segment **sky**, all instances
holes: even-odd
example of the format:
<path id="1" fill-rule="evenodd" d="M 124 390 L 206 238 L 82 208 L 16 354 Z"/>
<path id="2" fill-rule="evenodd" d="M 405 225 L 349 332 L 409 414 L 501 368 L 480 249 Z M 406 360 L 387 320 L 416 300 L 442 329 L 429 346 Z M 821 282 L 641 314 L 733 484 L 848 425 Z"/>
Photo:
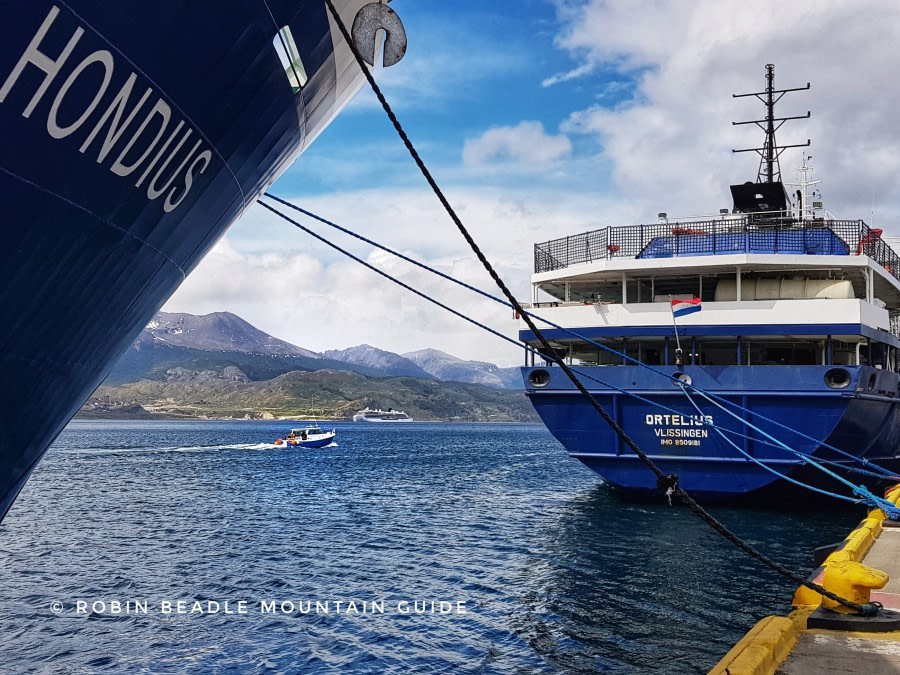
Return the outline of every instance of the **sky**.
<path id="1" fill-rule="evenodd" d="M 672 217 L 714 214 L 731 205 L 729 184 L 755 180 L 760 158 L 754 153 L 732 153 L 732 149 L 761 147 L 764 135 L 756 126 L 731 123 L 762 118 L 766 110 L 756 98 L 731 96 L 765 89 L 765 64 L 775 64 L 775 88 L 812 87 L 785 95 L 776 109 L 777 116 L 812 115 L 783 125 L 776 136 L 782 145 L 812 141 L 810 148 L 785 150 L 780 163 L 785 181 L 793 180 L 803 152 L 808 154 L 826 208 L 839 219 L 861 219 L 890 236 L 900 236 L 896 215 L 900 210 L 900 3 L 866 0 L 754 0 L 452 0 L 392 0 L 408 35 L 408 53 L 398 65 L 374 71 L 380 87 L 441 189 L 493 266 L 520 301 L 529 302 L 534 243 L 604 227 L 655 222 L 660 211 Z M 257 205 L 236 222 L 162 309 L 171 312 L 233 312 L 271 335 L 316 352 L 365 344 L 396 353 L 435 348 L 460 358 L 507 366 L 522 365 L 523 350 L 425 301 L 339 253 Z M 320 216 L 493 295 L 500 293 L 425 182 L 368 86 L 268 191 Z M 300 222 L 404 283 L 515 340 L 518 328 L 511 310 L 301 216 Z"/>

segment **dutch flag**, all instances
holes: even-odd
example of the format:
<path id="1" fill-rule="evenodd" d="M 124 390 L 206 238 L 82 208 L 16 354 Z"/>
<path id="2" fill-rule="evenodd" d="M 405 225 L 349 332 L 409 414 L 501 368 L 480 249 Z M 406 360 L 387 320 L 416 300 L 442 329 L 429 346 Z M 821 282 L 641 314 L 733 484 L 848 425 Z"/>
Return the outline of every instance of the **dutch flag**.
<path id="1" fill-rule="evenodd" d="M 671 300 L 672 310 L 674 317 L 680 317 L 697 312 L 701 310 L 701 298 L 693 298 L 689 299 Z"/>

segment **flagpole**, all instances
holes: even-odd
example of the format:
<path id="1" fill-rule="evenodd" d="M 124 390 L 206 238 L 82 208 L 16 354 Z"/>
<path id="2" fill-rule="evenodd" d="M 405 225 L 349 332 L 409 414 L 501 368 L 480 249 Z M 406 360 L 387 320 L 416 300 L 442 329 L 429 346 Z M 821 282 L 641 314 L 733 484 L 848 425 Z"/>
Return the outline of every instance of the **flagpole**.
<path id="1" fill-rule="evenodd" d="M 678 333 L 677 325 L 674 312 L 674 307 L 671 294 L 668 295 L 669 299 L 670 311 L 672 315 L 673 324 L 676 340 L 675 363 L 676 366 L 682 366 L 682 350 L 680 344 L 680 339 Z"/>

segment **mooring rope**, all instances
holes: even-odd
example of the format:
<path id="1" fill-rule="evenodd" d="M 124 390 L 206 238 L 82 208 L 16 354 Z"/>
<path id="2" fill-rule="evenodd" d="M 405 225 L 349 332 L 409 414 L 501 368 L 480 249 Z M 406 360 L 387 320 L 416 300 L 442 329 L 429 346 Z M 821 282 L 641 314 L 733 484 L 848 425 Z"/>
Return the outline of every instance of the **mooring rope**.
<path id="1" fill-rule="evenodd" d="M 788 482 L 798 486 L 838 500 L 856 503 L 857 499 L 836 493 L 804 483 L 789 476 L 768 465 L 742 448 L 725 436 L 722 428 L 712 424 L 713 429 L 719 434 L 723 441 L 727 443 L 738 453 L 742 455 L 749 461 L 757 465 L 766 471 L 771 473 Z M 768 444 L 788 451 L 806 460 L 809 456 L 793 449 L 775 440 L 770 440 Z M 687 390 L 686 386 L 682 385 L 681 389 L 687 399 L 700 415 L 703 411 Z M 828 471 L 828 473 L 855 490 L 855 486 Z M 727 415 L 735 415 L 729 411 L 722 409 Z M 816 463 L 811 463 L 813 467 L 820 468 Z M 751 429 L 756 428 L 751 425 Z"/>
<path id="2" fill-rule="evenodd" d="M 416 295 L 517 346 L 522 346 L 519 342 L 471 318 L 412 287 L 315 232 L 264 202 L 258 199 L 260 205 L 330 247 Z M 743 542 L 710 516 L 712 523 L 704 517 L 704 510 L 700 516 L 723 536 L 738 547 L 776 571 L 786 576 L 799 585 L 804 585 L 838 602 L 842 600 L 839 596 L 833 595 L 817 584 L 808 581 L 801 576 L 773 561 Z M 660 408 L 677 412 L 651 400 L 640 397 L 599 379 L 583 373 L 582 376 L 597 383 L 630 395 Z M 867 605 L 859 605 L 847 601 L 846 605 L 865 615 L 871 615 L 875 610 L 869 609 Z M 672 484 L 672 493 L 676 494 L 690 507 L 692 501 L 685 500 L 687 493 Z M 319 220 L 325 220 L 298 207 L 293 207 Z M 293 206 L 278 197 L 272 197 L 282 204 Z M 416 262 L 420 266 L 429 270 L 428 266 Z M 347 233 L 365 239 L 359 235 L 347 231 Z M 701 512 L 702 507 L 693 502 Z M 741 437 L 742 434 L 731 432 Z M 446 276 L 450 281 L 453 277 Z M 443 274 L 435 270 L 436 274 Z"/>
<path id="3" fill-rule="evenodd" d="M 424 293 L 375 266 L 328 239 L 316 233 L 287 215 L 258 200 L 261 205 L 291 224 L 352 260 L 373 271 L 392 282 L 464 320 L 519 348 L 523 348 L 531 354 L 542 356 L 537 350 L 514 339 Z M 264 196 L 320 222 L 327 224 L 353 237 L 394 255 L 429 272 L 488 298 L 508 307 L 506 302 L 464 282 L 366 237 L 358 233 L 354 232 L 275 195 L 267 192 Z M 580 377 L 618 392 L 645 404 L 671 414 L 682 414 L 682 411 L 670 407 L 660 402 L 649 399 L 585 372 L 581 372 Z M 704 425 L 709 426 L 721 434 L 726 434 L 742 439 L 751 440 L 750 436 L 735 430 L 722 428 L 711 422 Z M 775 448 L 781 448 L 781 444 L 771 442 L 765 439 L 752 439 L 758 443 Z M 856 503 L 858 500 L 819 490 L 815 490 L 824 494 Z M 877 473 L 863 472 L 874 477 L 880 477 Z M 779 472 L 774 472 L 781 477 L 786 477 Z M 757 459 L 750 457 L 752 461 L 759 463 Z M 820 459 L 824 463 L 830 463 Z"/>
<path id="4" fill-rule="evenodd" d="M 589 392 L 562 358 L 556 357 L 549 342 L 504 283 L 457 215 L 438 185 L 400 124 L 365 63 L 334 5 L 332 0 L 324 0 L 335 22 L 369 84 L 417 166 L 467 243 L 501 291 L 520 315 L 548 353 L 553 355 L 557 363 L 572 383 L 621 439 L 644 463 L 656 475 L 659 486 L 667 486 L 667 493 L 676 495 L 697 514 L 700 518 L 741 550 L 800 585 L 803 585 L 867 617 L 877 614 L 879 607 L 877 603 L 858 604 L 836 595 L 823 587 L 808 580 L 758 551 L 731 532 L 721 523 L 708 513 L 686 492 L 677 483 L 677 477 L 662 472 Z"/>
<path id="5" fill-rule="evenodd" d="M 812 466 L 819 468 L 817 464 L 829 464 L 849 472 L 876 478 L 900 481 L 900 477 L 870 461 L 859 457 L 772 419 L 763 414 L 705 390 L 697 385 L 687 383 L 673 376 L 615 349 L 533 313 L 527 312 L 532 317 L 617 357 L 664 377 L 679 386 L 692 405 L 696 407 L 685 388 L 695 391 L 719 408 L 724 404 L 797 435 L 856 462 L 878 469 L 878 473 L 826 460 L 790 447 L 778 440 L 752 439 L 757 443 L 785 450 L 805 460 L 809 459 Z M 417 267 L 511 309 L 511 304 L 498 297 L 438 270 L 426 264 L 277 196 L 267 192 L 264 196 L 323 224 L 388 253 Z M 582 371 L 579 376 L 628 396 L 674 414 L 681 412 L 645 398 Z M 892 520 L 900 519 L 900 510 L 888 501 L 874 496 L 865 502 L 874 508 L 883 508 Z M 819 489 L 793 479 L 787 479 L 792 483 L 819 493 L 855 503 L 860 500 Z M 490 332 L 519 347 L 523 346 L 521 342 L 513 340 L 466 316 L 469 322 Z M 745 434 L 711 424 L 706 424 L 721 434 L 726 433 L 742 438 L 750 438 Z M 765 434 L 748 420 L 724 410 L 741 424 Z M 286 220 L 309 232 L 309 230 L 290 218 L 278 213 Z M 865 486 L 857 486 L 844 481 L 855 493 L 860 489 L 866 490 Z M 788 478 L 762 463 L 762 467 L 781 477 Z M 335 248 L 353 259 L 358 258 L 338 247 Z M 757 458 L 751 458 L 752 462 L 761 463 Z M 315 235 L 330 246 L 329 241 Z M 533 353 L 540 353 L 524 344 Z M 392 276 L 381 273 L 392 281 Z M 741 448 L 737 449 L 742 454 L 746 454 Z M 462 314 L 452 310 L 458 317 Z"/>
<path id="6" fill-rule="evenodd" d="M 802 458 L 810 465 L 848 487 L 852 490 L 854 494 L 871 506 L 882 509 L 891 520 L 897 520 L 900 516 L 900 509 L 888 500 L 873 494 L 864 486 L 858 486 L 822 465 L 813 457 L 805 453 L 800 452 L 783 443 L 762 429 L 748 421 L 743 421 L 750 429 L 762 435 L 770 441 L 787 452 Z M 728 410 L 705 394 L 701 393 L 703 397 L 726 414 L 737 419 L 741 419 L 733 412 Z M 695 403 L 688 394 L 686 383 L 682 383 L 681 389 L 690 402 L 696 407 Z M 818 491 L 818 489 L 786 477 L 790 482 Z M 824 494 L 841 499 L 848 498 L 828 492 L 820 491 Z M 744 454 L 744 450 L 738 450 Z"/>
<path id="7" fill-rule="evenodd" d="M 369 269 L 395 283 L 407 290 L 449 312 L 458 317 L 490 332 L 496 336 L 512 342 L 518 346 L 522 346 L 518 342 L 460 312 L 383 271 L 347 250 L 330 241 L 262 201 L 258 199 L 257 203 L 294 225 L 308 234 Z M 533 349 L 526 346 L 527 349 Z"/>

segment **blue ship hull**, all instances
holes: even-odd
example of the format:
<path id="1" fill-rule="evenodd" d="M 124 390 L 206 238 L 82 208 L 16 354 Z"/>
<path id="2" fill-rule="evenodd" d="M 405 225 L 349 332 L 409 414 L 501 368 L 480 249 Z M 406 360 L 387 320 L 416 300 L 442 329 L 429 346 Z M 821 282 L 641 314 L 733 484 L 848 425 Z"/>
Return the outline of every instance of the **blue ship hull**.
<path id="1" fill-rule="evenodd" d="M 548 428 L 571 454 L 622 491 L 639 496 L 659 495 L 656 476 L 634 450 L 649 457 L 664 474 L 675 474 L 680 486 L 703 501 L 762 501 L 775 496 L 830 494 L 854 501 L 861 483 L 896 482 L 900 465 L 900 256 L 882 238 L 883 231 L 858 220 L 838 220 L 825 210 L 805 155 L 789 192 L 782 181 L 778 157 L 787 146 L 777 146 L 773 124 L 774 114 L 775 103 L 793 89 L 774 89 L 774 65 L 766 65 L 766 92 L 733 95 L 757 97 L 767 108 L 765 147 L 752 149 L 762 157 L 756 181 L 730 185 L 734 208 L 695 218 L 671 218 L 663 211 L 655 223 L 601 228 L 536 244 L 529 315 L 518 336 L 535 351 L 526 354 L 526 364 L 547 363 L 524 370 L 526 391 Z M 554 364 L 574 364 L 579 388 Z"/>
<path id="2" fill-rule="evenodd" d="M 329 121 L 363 79 L 358 70 L 339 72 L 328 11 L 323 0 L 233 0 L 225 4 L 182 0 L 155 2 L 84 0 L 33 2 L 0 2 L 4 18 L 0 32 L 0 189 L 8 221 L 0 231 L 0 250 L 4 251 L 0 306 L 7 328 L 0 342 L 0 519 L 5 514 L 44 452 L 144 326 L 220 236 Z M 292 30 L 309 81 L 298 91 L 292 87 L 272 40 L 285 25 Z M 335 3 L 347 23 L 365 0 L 344 0 Z"/>
<path id="3" fill-rule="evenodd" d="M 825 385 L 826 366 L 693 366 L 685 369 L 695 386 L 752 412 L 726 406 L 758 427 L 752 430 L 696 394 L 691 397 L 700 408 L 699 412 L 676 385 L 656 373 L 637 366 L 573 368 L 597 400 L 662 471 L 678 475 L 679 485 L 703 502 L 759 501 L 776 496 L 815 495 L 791 480 L 847 495 L 847 488 L 790 453 L 769 443 L 767 433 L 794 449 L 830 463 L 826 465 L 840 475 L 852 460 L 822 445 L 826 444 L 895 472 L 900 470 L 900 402 L 897 398 L 899 379 L 896 373 L 865 367 L 846 367 L 852 376 L 848 387 L 836 390 Z M 655 476 L 626 445 L 557 368 L 523 368 L 527 393 L 546 426 L 570 453 L 614 487 L 638 497 L 660 496 Z M 726 434 L 746 455 L 728 443 L 712 426 L 703 422 L 708 415 L 718 428 L 736 433 Z M 531 374 L 539 369 L 550 375 L 545 386 L 533 387 Z M 876 486 L 875 480 L 850 476 L 851 481 Z M 659 367 L 671 375 L 675 367 Z"/>
<path id="4" fill-rule="evenodd" d="M 300 441 L 294 445 L 288 446 L 292 448 L 315 449 L 325 447 L 333 443 L 335 438 L 331 437 L 330 438 L 306 441 Z"/>

